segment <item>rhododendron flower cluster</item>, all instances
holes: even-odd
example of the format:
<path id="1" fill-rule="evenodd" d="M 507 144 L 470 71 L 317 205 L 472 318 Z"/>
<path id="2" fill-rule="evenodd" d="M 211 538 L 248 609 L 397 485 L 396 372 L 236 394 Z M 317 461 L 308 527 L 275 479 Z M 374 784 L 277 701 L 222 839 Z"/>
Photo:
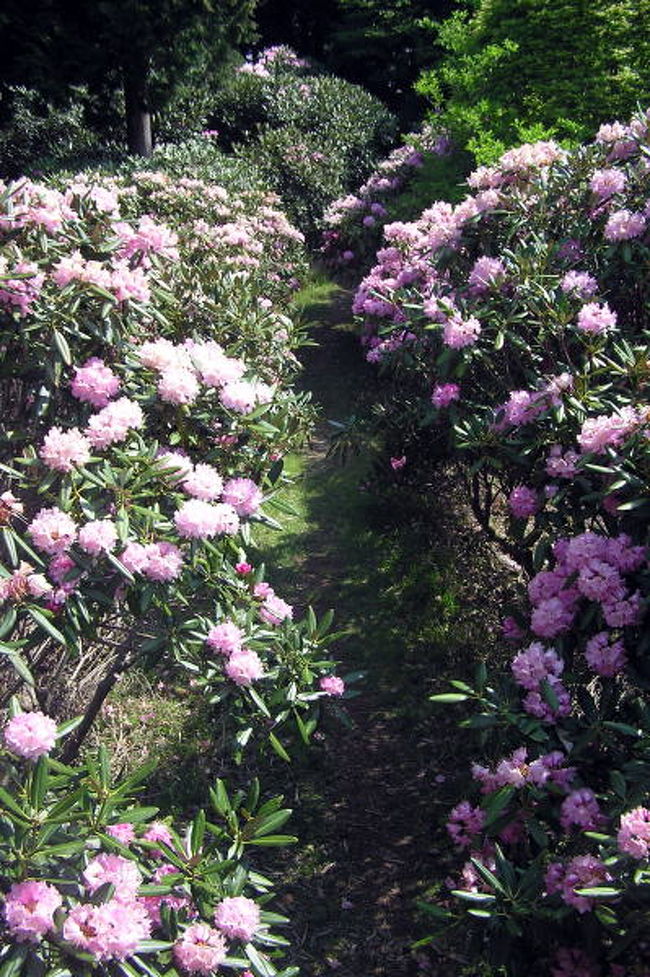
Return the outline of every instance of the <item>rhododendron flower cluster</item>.
<path id="1" fill-rule="evenodd" d="M 575 890 L 595 886 L 599 886 L 611 881 L 611 877 L 605 865 L 596 857 L 589 855 L 581 855 L 575 857 L 565 864 L 561 862 L 550 864 L 545 876 L 546 890 L 549 895 L 559 893 L 564 902 L 576 909 L 581 914 L 590 911 L 594 905 L 594 899 L 578 895 Z"/>
<path id="2" fill-rule="evenodd" d="M 3 735 L 6 746 L 19 757 L 31 760 L 37 759 L 49 753 L 55 745 L 57 731 L 56 722 L 38 710 L 34 712 L 22 712 L 10 719 L 4 728 Z"/>

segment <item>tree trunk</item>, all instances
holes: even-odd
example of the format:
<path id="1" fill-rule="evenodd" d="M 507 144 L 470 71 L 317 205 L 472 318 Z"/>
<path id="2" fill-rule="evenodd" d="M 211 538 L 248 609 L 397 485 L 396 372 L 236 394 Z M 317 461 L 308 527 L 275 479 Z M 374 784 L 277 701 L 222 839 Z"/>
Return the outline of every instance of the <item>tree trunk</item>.
<path id="1" fill-rule="evenodd" d="M 128 150 L 131 154 L 147 157 L 151 156 L 153 147 L 152 139 L 151 118 L 147 96 L 147 67 L 144 59 L 137 58 L 123 65 L 123 81 L 125 100 Z"/>

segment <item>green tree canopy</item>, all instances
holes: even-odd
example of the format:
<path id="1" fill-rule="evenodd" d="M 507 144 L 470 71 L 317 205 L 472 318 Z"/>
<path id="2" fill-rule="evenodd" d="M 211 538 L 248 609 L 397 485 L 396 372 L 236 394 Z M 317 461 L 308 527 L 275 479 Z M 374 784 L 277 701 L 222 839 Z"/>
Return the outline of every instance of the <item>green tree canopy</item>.
<path id="1" fill-rule="evenodd" d="M 436 33 L 446 53 L 440 65 L 423 74 L 417 88 L 443 116 L 463 145 L 470 147 L 482 162 L 488 162 L 506 146 L 530 138 L 549 136 L 581 138 L 603 120 L 628 116 L 638 102 L 650 96 L 650 0 L 509 0 L 479 0 L 463 12 L 455 12 Z"/>

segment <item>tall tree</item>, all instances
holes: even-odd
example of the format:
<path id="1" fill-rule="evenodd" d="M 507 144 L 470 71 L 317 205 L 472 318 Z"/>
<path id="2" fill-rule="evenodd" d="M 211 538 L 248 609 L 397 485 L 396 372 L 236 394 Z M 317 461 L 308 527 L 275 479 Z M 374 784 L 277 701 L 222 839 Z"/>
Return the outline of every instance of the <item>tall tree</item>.
<path id="1" fill-rule="evenodd" d="M 13 38 L 8 63 L 0 70 L 5 81 L 42 87 L 49 95 L 74 84 L 86 84 L 93 93 L 103 96 L 119 87 L 123 90 L 129 151 L 149 156 L 152 146 L 151 119 L 152 109 L 161 107 L 170 95 L 176 82 L 199 54 L 215 65 L 229 45 L 242 43 L 254 37 L 254 11 L 258 0 L 98 0 L 81 4 L 72 0 L 5 0 L 0 18 L 5 36 Z"/>

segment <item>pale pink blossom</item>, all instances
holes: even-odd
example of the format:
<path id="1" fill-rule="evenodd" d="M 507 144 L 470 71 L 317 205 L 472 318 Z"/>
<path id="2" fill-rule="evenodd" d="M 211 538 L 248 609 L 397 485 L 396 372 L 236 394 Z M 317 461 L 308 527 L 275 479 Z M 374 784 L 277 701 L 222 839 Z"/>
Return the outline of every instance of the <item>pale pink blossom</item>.
<path id="1" fill-rule="evenodd" d="M 611 310 L 607 303 L 588 303 L 581 308 L 578 314 L 577 326 L 580 331 L 596 335 L 601 335 L 607 333 L 616 327 L 617 321 L 616 313 Z"/>
<path id="2" fill-rule="evenodd" d="M 63 900 L 56 888 L 42 881 L 29 880 L 13 884 L 5 896 L 4 907 L 5 922 L 12 937 L 19 942 L 39 942 L 45 934 L 55 929 L 53 914 L 62 904 Z"/>
<path id="3" fill-rule="evenodd" d="M 92 894 L 103 885 L 110 882 L 115 888 L 114 898 L 116 902 L 131 903 L 135 899 L 138 889 L 142 882 L 142 876 L 135 862 L 115 854 L 100 853 L 88 863 L 82 874 L 86 889 Z"/>
<path id="4" fill-rule="evenodd" d="M 157 386 L 158 393 L 162 401 L 178 405 L 189 405 L 195 401 L 200 391 L 200 386 L 195 374 L 191 371 L 183 367 L 172 366 L 166 368 L 160 376 Z"/>
<path id="5" fill-rule="evenodd" d="M 248 478 L 233 478 L 226 481 L 223 487 L 223 501 L 233 506 L 238 515 L 243 518 L 258 513 L 263 500 L 263 494 L 255 482 Z"/>
<path id="6" fill-rule="evenodd" d="M 213 974 L 224 961 L 227 954 L 227 948 L 225 940 L 220 932 L 203 923 L 198 923 L 189 926 L 183 933 L 181 937 L 174 945 L 173 954 L 176 965 L 188 973 Z"/>
<path id="7" fill-rule="evenodd" d="M 320 678 L 319 683 L 319 687 L 326 695 L 339 697 L 343 695 L 345 691 L 345 681 L 336 675 L 327 675 Z"/>
<path id="8" fill-rule="evenodd" d="M 63 938 L 80 949 L 89 952 L 97 961 L 123 960 L 133 954 L 142 940 L 149 938 L 151 931 L 151 922 L 144 908 L 135 902 L 125 904 L 113 899 L 100 905 L 80 904 L 71 909 L 69 914 L 63 925 Z"/>
<path id="9" fill-rule="evenodd" d="M 48 467 L 56 471 L 69 472 L 76 466 L 86 464 L 90 458 L 90 442 L 76 427 L 63 432 L 59 427 L 52 427 L 46 436 L 39 452 L 40 457 Z"/>
<path id="10" fill-rule="evenodd" d="M 452 383 L 438 384 L 434 387 L 431 397 L 431 401 L 434 406 L 438 408 L 444 408 L 454 401 L 459 399 L 460 395 L 460 388 L 458 384 Z"/>
<path id="11" fill-rule="evenodd" d="M 458 349 L 462 348 L 475 344 L 481 332 L 481 326 L 478 320 L 474 316 L 464 321 L 460 316 L 456 315 L 450 318 L 445 324 L 443 330 L 443 343 L 451 348 Z"/>
<path id="12" fill-rule="evenodd" d="M 164 541 L 148 544 L 145 548 L 145 564 L 141 571 L 146 578 L 159 582 L 167 582 L 178 578 L 182 572 L 183 564 L 183 556 L 181 550 L 174 544 Z"/>
<path id="13" fill-rule="evenodd" d="M 115 547 L 117 540 L 117 529 L 114 523 L 108 519 L 90 521 L 80 529 L 78 535 L 78 542 L 81 549 L 92 555 L 111 552 Z"/>
<path id="14" fill-rule="evenodd" d="M 233 652 L 241 650 L 244 637 L 243 631 L 232 621 L 228 620 L 212 627 L 209 632 L 206 641 L 210 648 L 226 656 L 230 656 Z"/>
<path id="15" fill-rule="evenodd" d="M 597 800 L 592 790 L 588 788 L 580 788 L 573 791 L 566 797 L 561 806 L 561 824 L 565 832 L 569 832 L 574 825 L 583 830 L 597 830 L 603 827 L 605 820 L 602 814 Z"/>
<path id="16" fill-rule="evenodd" d="M 5 744 L 14 754 L 25 759 L 34 760 L 50 752 L 53 748 L 56 741 L 57 727 L 55 721 L 39 711 L 20 713 L 10 719 L 3 729 L 3 736 Z"/>
<path id="17" fill-rule="evenodd" d="M 199 499 L 191 499 L 184 503 L 174 516 L 174 522 L 180 535 L 185 538 L 205 539 L 218 534 L 231 535 L 236 534 L 239 528 L 239 517 L 233 507 L 227 503 L 212 504 Z"/>
<path id="18" fill-rule="evenodd" d="M 28 532 L 35 546 L 39 549 L 53 556 L 59 555 L 68 549 L 76 539 L 77 527 L 71 518 L 57 507 L 40 509 L 36 516 L 28 526 Z"/>
<path id="19" fill-rule="evenodd" d="M 619 850 L 637 859 L 647 859 L 650 853 L 650 812 L 647 808 L 639 806 L 621 816 L 620 827 L 617 836 L 617 841 Z"/>
<path id="20" fill-rule="evenodd" d="M 110 403 L 104 408 L 89 418 L 86 435 L 91 444 L 97 449 L 103 449 L 112 444 L 121 442 L 125 439 L 130 429 L 140 429 L 144 424 L 144 415 L 139 405 L 124 396 L 116 401 Z"/>
<path id="21" fill-rule="evenodd" d="M 265 599 L 259 609 L 259 614 L 262 620 L 269 624 L 276 626 L 280 624 L 285 620 L 293 618 L 293 607 L 275 594 L 269 594 Z"/>
<path id="22" fill-rule="evenodd" d="M 199 463 L 194 468 L 182 481 L 183 488 L 190 496 L 207 501 L 212 501 L 218 498 L 224 490 L 223 480 L 215 468 L 207 464 Z M 232 504 L 232 500 L 224 495 L 224 501 Z"/>
<path id="23" fill-rule="evenodd" d="M 604 236 L 606 240 L 615 242 L 632 239 L 638 237 L 644 233 L 646 226 L 646 218 L 642 213 L 634 212 L 626 209 L 622 209 L 611 214 L 606 223 L 604 230 Z"/>
<path id="24" fill-rule="evenodd" d="M 253 900 L 243 896 L 235 897 L 226 897 L 217 905 L 214 916 L 215 925 L 230 938 L 248 942 L 254 934 L 260 923 L 260 908 Z"/>
<path id="25" fill-rule="evenodd" d="M 481 808 L 472 806 L 468 801 L 462 801 L 451 810 L 446 826 L 447 830 L 457 847 L 462 848 L 471 845 L 476 836 L 484 829 L 486 821 L 486 814 Z"/>
<path id="26" fill-rule="evenodd" d="M 72 395 L 83 402 L 89 403 L 96 408 L 104 408 L 120 389 L 120 380 L 98 357 L 92 357 L 81 366 L 75 367 L 75 375 L 70 385 Z"/>
<path id="27" fill-rule="evenodd" d="M 224 669 L 227 676 L 239 686 L 247 686 L 263 676 L 263 665 L 257 653 L 245 647 L 241 647 L 232 651 L 225 664 Z"/>

